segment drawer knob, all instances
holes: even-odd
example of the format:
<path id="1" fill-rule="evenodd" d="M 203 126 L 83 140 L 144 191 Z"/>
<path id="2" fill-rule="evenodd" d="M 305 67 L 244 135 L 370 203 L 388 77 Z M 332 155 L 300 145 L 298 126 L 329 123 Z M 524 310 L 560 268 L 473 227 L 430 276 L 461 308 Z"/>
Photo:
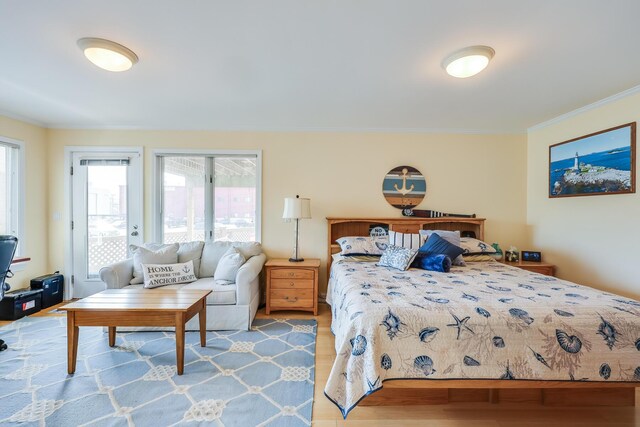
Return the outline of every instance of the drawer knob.
<path id="1" fill-rule="evenodd" d="M 289 283 L 292 288 L 295 284 L 295 282 L 291 282 Z"/>
<path id="2" fill-rule="evenodd" d="M 293 303 L 297 302 L 298 298 L 296 297 L 292 297 L 286 296 L 285 299 L 290 302 L 294 302 Z"/>
<path id="3" fill-rule="evenodd" d="M 294 272 L 289 272 L 289 276 L 292 277 L 294 276 Z"/>

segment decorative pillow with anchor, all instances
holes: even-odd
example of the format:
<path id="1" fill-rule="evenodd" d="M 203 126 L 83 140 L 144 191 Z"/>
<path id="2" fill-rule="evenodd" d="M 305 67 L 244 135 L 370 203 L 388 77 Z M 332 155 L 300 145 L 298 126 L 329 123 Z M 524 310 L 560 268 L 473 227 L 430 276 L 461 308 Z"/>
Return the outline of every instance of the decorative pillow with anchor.
<path id="1" fill-rule="evenodd" d="M 198 280 L 194 272 L 193 260 L 191 260 L 185 263 L 169 264 L 142 264 L 142 268 L 144 276 L 144 288 L 152 288 L 170 285 L 188 283 Z"/>

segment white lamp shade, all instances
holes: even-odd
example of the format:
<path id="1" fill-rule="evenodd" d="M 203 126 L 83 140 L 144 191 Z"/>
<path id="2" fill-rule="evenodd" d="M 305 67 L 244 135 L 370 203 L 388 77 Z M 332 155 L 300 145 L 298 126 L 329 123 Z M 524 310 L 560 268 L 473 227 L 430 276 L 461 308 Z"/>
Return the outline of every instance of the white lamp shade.
<path id="1" fill-rule="evenodd" d="M 283 215 L 283 219 L 307 219 L 311 218 L 310 203 L 310 199 L 306 198 L 295 198 L 285 198 L 284 208 Z"/>

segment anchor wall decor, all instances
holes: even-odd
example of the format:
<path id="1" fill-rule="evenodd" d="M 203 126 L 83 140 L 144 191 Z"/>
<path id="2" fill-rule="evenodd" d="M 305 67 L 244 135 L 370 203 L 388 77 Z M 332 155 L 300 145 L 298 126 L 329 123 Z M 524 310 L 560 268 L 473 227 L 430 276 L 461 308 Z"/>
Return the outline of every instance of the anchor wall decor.
<path id="1" fill-rule="evenodd" d="M 400 209 L 410 209 L 421 203 L 425 196 L 426 192 L 426 181 L 423 175 L 415 168 L 408 166 L 398 166 L 387 173 L 383 181 L 383 194 L 386 200 L 393 206 Z"/>

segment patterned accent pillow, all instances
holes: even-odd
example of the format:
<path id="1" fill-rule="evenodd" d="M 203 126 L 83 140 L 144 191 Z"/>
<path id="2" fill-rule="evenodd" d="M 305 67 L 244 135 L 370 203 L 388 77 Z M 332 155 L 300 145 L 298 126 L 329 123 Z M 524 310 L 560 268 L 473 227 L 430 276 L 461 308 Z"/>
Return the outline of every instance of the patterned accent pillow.
<path id="1" fill-rule="evenodd" d="M 435 233 L 445 240 L 454 245 L 460 247 L 461 243 L 460 231 L 438 230 L 420 230 L 419 232 L 421 236 L 426 237 L 427 241 L 431 235 Z M 459 266 L 466 266 L 465 261 L 462 255 L 461 255 L 452 260 L 452 265 Z"/>
<path id="2" fill-rule="evenodd" d="M 364 255 L 371 256 L 381 256 L 383 252 L 388 246 L 388 236 L 374 238 L 363 236 L 349 236 L 345 237 L 341 237 L 335 241 L 340 245 L 341 249 L 340 254 L 344 256 L 360 256 Z"/>
<path id="3" fill-rule="evenodd" d="M 427 239 L 419 234 L 409 233 L 402 233 L 393 231 L 389 231 L 389 244 L 394 246 L 403 247 L 410 249 L 419 249 L 424 243 Z"/>
<path id="4" fill-rule="evenodd" d="M 482 254 L 491 254 L 497 252 L 491 245 L 487 243 L 474 238 L 466 237 L 462 237 L 460 240 L 460 247 L 464 250 L 463 255 Z"/>
<path id="5" fill-rule="evenodd" d="M 383 253 L 377 266 L 394 268 L 402 271 L 407 270 L 415 258 L 418 252 L 417 249 L 412 249 L 391 245 L 383 252 Z"/>
<path id="6" fill-rule="evenodd" d="M 142 264 L 142 269 L 144 277 L 144 288 L 153 288 L 170 285 L 194 282 L 197 278 L 194 272 L 194 264 L 192 260 L 185 263 L 169 264 Z"/>

